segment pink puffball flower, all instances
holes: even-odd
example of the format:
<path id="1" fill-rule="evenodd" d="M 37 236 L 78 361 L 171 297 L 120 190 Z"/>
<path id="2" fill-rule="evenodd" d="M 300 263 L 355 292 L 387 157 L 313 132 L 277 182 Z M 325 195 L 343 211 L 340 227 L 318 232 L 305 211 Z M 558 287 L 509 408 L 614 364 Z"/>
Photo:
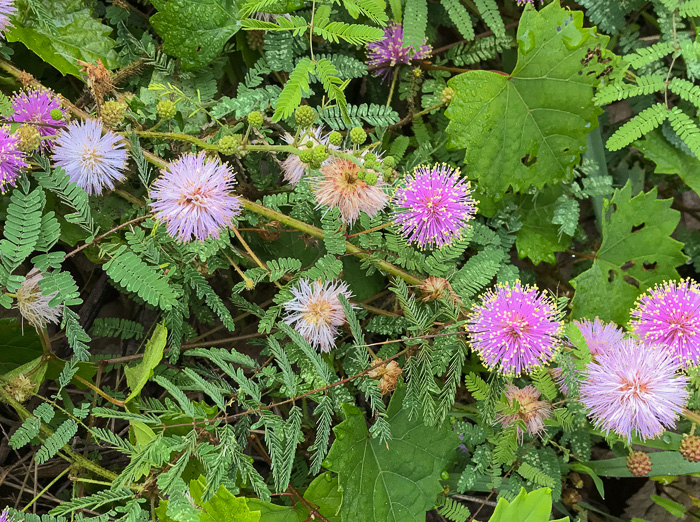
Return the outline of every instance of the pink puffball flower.
<path id="1" fill-rule="evenodd" d="M 283 305 L 288 315 L 283 319 L 285 323 L 292 325 L 301 336 L 314 347 L 325 353 L 330 352 L 335 345 L 335 338 L 338 333 L 338 327 L 346 322 L 346 317 L 337 295 L 342 294 L 349 300 L 352 296 L 346 284 L 342 282 L 329 282 L 323 283 L 319 280 L 311 281 L 302 279 L 296 288 L 290 290 L 294 298 Z"/>
<path id="2" fill-rule="evenodd" d="M 517 282 L 513 284 L 499 284 L 495 289 L 491 289 L 482 296 L 482 303 L 473 307 L 467 326 L 471 345 L 479 355 L 486 366 L 505 375 L 520 375 L 548 362 L 555 356 L 561 341 L 562 324 L 558 319 L 559 314 L 555 302 L 550 298 L 539 292 L 537 288 Z"/>
<path id="3" fill-rule="evenodd" d="M 55 136 L 60 128 L 66 125 L 65 120 L 55 120 L 51 115 L 51 111 L 57 109 L 65 116 L 65 112 L 61 108 L 61 103 L 59 97 L 50 90 L 41 88 L 35 88 L 19 92 L 12 97 L 12 106 L 14 113 L 12 117 L 14 121 L 34 124 L 39 133 L 42 138 Z M 50 142 L 42 139 L 41 150 L 46 151 L 50 146 Z"/>
<path id="4" fill-rule="evenodd" d="M 700 286 L 693 280 L 687 279 L 679 282 L 670 281 L 656 287 L 640 297 L 631 313 L 632 319 L 630 324 L 631 330 L 645 342 L 652 344 L 657 344 L 668 347 L 683 366 L 695 366 L 700 364 Z"/>
<path id="5" fill-rule="evenodd" d="M 9 18 L 14 15 L 17 9 L 14 4 L 14 0 L 0 0 L 0 36 L 4 38 L 4 33 L 8 31 L 13 26 Z"/>
<path id="6" fill-rule="evenodd" d="M 586 319 L 582 321 L 573 321 L 584 338 L 592 355 L 595 356 L 606 351 L 607 348 L 623 340 L 624 334 L 622 330 L 613 323 L 604 323 L 597 317 L 592 321 Z"/>
<path id="7" fill-rule="evenodd" d="M 394 222 L 399 228 L 399 232 L 410 243 L 416 243 L 422 248 L 435 246 L 439 248 L 457 241 L 469 227 L 469 221 L 475 217 L 477 203 L 472 197 L 472 189 L 470 183 L 460 177 L 460 171 L 443 164 L 432 166 L 421 166 L 405 179 L 394 195 L 393 202 L 397 210 L 394 216 Z"/>
<path id="8" fill-rule="evenodd" d="M 687 400 L 688 394 L 685 388 L 689 378 L 677 373 L 680 368 L 679 362 L 671 351 L 661 346 L 648 346 L 631 339 L 624 339 L 597 356 L 595 361 L 587 365 L 587 376 L 580 387 L 580 400 L 589 411 L 589 415 L 596 427 L 608 433 L 612 431 L 630 441 L 634 432 L 643 439 L 658 437 L 666 428 L 672 428 Z"/>
<path id="9" fill-rule="evenodd" d="M 365 212 L 370 218 L 376 216 L 386 205 L 389 199 L 385 191 L 386 184 L 381 175 L 378 175 L 376 184 L 370 185 L 364 180 L 358 177 L 361 167 L 348 159 L 336 158 L 321 167 L 322 177 L 316 183 L 315 191 L 316 201 L 319 206 L 338 207 L 344 223 L 352 226 L 359 217 L 361 212 Z"/>
<path id="10" fill-rule="evenodd" d="M 290 154 L 282 163 L 283 178 L 293 186 L 300 182 L 307 169 L 307 165 L 302 162 L 297 154 Z M 329 146 L 329 134 L 323 134 L 323 128 L 319 126 L 309 130 L 301 139 L 297 140 L 299 143 L 299 150 L 305 150 L 307 141 L 311 141 L 314 147 L 318 145 L 324 145 Z M 295 137 L 286 132 L 281 138 L 289 145 L 293 145 L 295 141 Z M 332 159 L 328 158 L 324 163 L 324 165 L 328 164 Z"/>
<path id="11" fill-rule="evenodd" d="M 552 407 L 549 402 L 539 400 L 541 393 L 535 386 L 531 385 L 520 388 L 512 384 L 507 384 L 505 392 L 506 398 L 510 404 L 515 400 L 519 403 L 520 407 L 519 412 L 509 415 L 498 414 L 496 420 L 506 427 L 520 420 L 525 424 L 527 432 L 531 435 L 540 435 L 545 429 L 544 420 L 552 415 Z M 520 426 L 517 426 L 518 440 L 522 441 L 524 432 Z"/>
<path id="12" fill-rule="evenodd" d="M 101 194 L 105 188 L 111 190 L 115 188 L 115 183 L 123 180 L 128 156 L 122 141 L 122 137 L 109 130 L 103 133 L 103 125 L 101 121 L 90 119 L 83 122 L 73 122 L 59 132 L 56 137 L 53 156 L 55 164 L 63 168 L 70 179 L 83 189 L 88 195 Z"/>
<path id="13" fill-rule="evenodd" d="M 168 233 L 182 242 L 188 242 L 193 239 L 204 240 L 211 237 L 218 238 L 221 229 L 231 225 L 233 218 L 241 212 L 240 197 L 231 194 L 235 180 L 235 175 L 228 164 L 222 164 L 214 160 L 208 160 L 203 151 L 198 154 L 185 154 L 164 169 L 161 176 L 152 185 L 150 195 L 156 218 L 166 223 Z"/>
<path id="14" fill-rule="evenodd" d="M 391 73 L 392 68 L 401 64 L 408 65 L 412 59 L 422 59 L 431 55 L 432 47 L 424 42 L 416 50 L 411 46 L 404 46 L 403 26 L 392 22 L 385 28 L 383 38 L 379 41 L 368 44 L 368 64 L 378 68 L 373 74 L 387 79 Z"/>
<path id="15" fill-rule="evenodd" d="M 11 133 L 8 126 L 0 126 L 0 192 L 4 193 L 8 185 L 15 187 L 15 182 L 20 174 L 21 169 L 29 167 L 29 165 L 25 160 L 25 153 L 19 150 L 19 139 L 16 135 Z"/>

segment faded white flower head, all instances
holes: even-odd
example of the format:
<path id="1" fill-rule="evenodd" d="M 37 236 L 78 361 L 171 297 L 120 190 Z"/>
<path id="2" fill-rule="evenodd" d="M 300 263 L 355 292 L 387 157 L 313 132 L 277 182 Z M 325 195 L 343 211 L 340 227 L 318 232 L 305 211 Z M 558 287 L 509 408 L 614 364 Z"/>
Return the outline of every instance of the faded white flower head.
<path id="1" fill-rule="evenodd" d="M 16 293 L 16 303 L 15 308 L 19 309 L 21 314 L 30 324 L 36 328 L 45 328 L 48 323 L 59 324 L 62 313 L 62 309 L 59 307 L 50 308 L 49 303 L 56 294 L 56 292 L 48 295 L 43 295 L 38 283 L 43 279 L 43 275 L 38 269 L 32 269 L 27 275 L 25 279 Z"/>
<path id="2" fill-rule="evenodd" d="M 302 162 L 297 154 L 290 154 L 282 163 L 283 178 L 292 185 L 298 184 L 306 171 L 307 165 Z M 309 129 L 303 137 L 297 140 L 299 150 L 307 149 L 306 144 L 310 140 L 314 147 L 321 145 L 325 145 L 331 148 L 336 148 L 329 145 L 328 134 L 324 134 L 323 127 L 319 126 L 314 128 Z M 293 145 L 295 141 L 294 136 L 286 132 L 281 138 L 289 145 Z M 332 159 L 327 159 L 323 164 L 327 164 Z"/>
<path id="3" fill-rule="evenodd" d="M 353 296 L 344 282 L 329 282 L 323 283 L 319 280 L 312 281 L 306 280 L 300 280 L 298 287 L 290 290 L 295 297 L 283 305 L 288 314 L 284 319 L 286 323 L 292 325 L 299 334 L 313 346 L 323 352 L 330 352 L 335 345 L 335 338 L 338 333 L 338 327 L 345 323 L 346 318 L 338 297 L 341 292 L 348 300 Z"/>

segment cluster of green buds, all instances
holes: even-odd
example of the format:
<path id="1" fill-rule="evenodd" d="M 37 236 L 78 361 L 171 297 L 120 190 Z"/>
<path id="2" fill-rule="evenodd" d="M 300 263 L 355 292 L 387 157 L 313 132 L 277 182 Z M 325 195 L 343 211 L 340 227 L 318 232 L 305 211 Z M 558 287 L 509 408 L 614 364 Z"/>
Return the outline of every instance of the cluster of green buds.
<path id="1" fill-rule="evenodd" d="M 232 135 L 226 135 L 221 138 L 218 143 L 218 149 L 221 154 L 228 156 L 241 152 L 241 146 L 243 139 L 243 134 L 234 134 Z"/>
<path id="2" fill-rule="evenodd" d="M 310 168 L 318 170 L 326 160 L 329 155 L 326 145 L 321 144 L 314 146 L 312 141 L 306 143 L 306 148 L 300 152 L 299 156 L 300 162 L 307 164 Z"/>
<path id="3" fill-rule="evenodd" d="M 157 114 L 160 119 L 165 120 L 171 120 L 176 116 L 177 112 L 177 108 L 176 104 L 170 100 L 164 99 L 157 104 L 156 109 Z"/>
<path id="4" fill-rule="evenodd" d="M 123 120 L 126 113 L 126 105 L 116 100 L 112 100 L 104 103 L 100 112 L 100 118 L 107 126 L 112 127 L 119 125 Z"/>
<path id="5" fill-rule="evenodd" d="M 18 145 L 18 149 L 23 152 L 31 152 L 38 148 L 41 142 L 41 135 L 37 128 L 33 125 L 26 125 L 26 124 L 19 127 L 15 133 L 15 134 L 19 141 Z"/>

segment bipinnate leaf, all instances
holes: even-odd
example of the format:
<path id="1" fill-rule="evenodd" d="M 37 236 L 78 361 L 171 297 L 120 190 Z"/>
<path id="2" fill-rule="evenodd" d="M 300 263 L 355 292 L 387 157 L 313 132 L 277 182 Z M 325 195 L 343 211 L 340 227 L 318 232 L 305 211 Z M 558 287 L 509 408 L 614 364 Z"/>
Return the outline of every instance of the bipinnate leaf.
<path id="1" fill-rule="evenodd" d="M 387 444 L 370 437 L 364 416 L 358 407 L 348 404 L 341 405 L 346 419 L 333 429 L 336 437 L 324 465 L 339 475 L 339 484 L 344 492 L 340 512 L 342 520 L 358 520 L 396 522 L 425 521 L 426 512 L 434 506 L 436 495 L 443 489 L 439 482 L 441 473 L 454 458 L 459 439 L 446 422 L 439 426 L 427 427 L 419 415 L 410 420 L 407 409 L 401 408 L 406 388 L 398 388 L 392 397 L 386 419 L 391 427 L 392 439 Z"/>
<path id="2" fill-rule="evenodd" d="M 658 200 L 656 188 L 631 198 L 631 185 L 629 181 L 622 189 L 616 190 L 611 200 L 605 200 L 603 205 L 602 242 L 593 262 L 593 266 L 571 281 L 576 291 L 571 305 L 574 318 L 593 317 L 598 316 L 605 321 L 613 321 L 623 326 L 628 320 L 630 309 L 639 295 L 655 284 L 679 278 L 676 267 L 685 263 L 688 259 L 682 252 L 683 244 L 670 237 L 680 220 L 680 212 L 671 209 L 671 199 Z"/>
<path id="3" fill-rule="evenodd" d="M 161 324 L 157 324 L 154 332 L 152 336 L 146 344 L 142 361 L 138 364 L 134 366 L 125 366 L 124 371 L 128 385 L 131 390 L 130 395 L 126 398 L 127 403 L 139 395 L 141 390 L 153 374 L 153 370 L 161 361 L 167 340 L 167 328 Z"/>
<path id="4" fill-rule="evenodd" d="M 652 161 L 656 164 L 655 173 L 660 174 L 677 174 L 691 189 L 700 195 L 700 160 L 689 155 L 669 143 L 663 135 L 661 130 L 657 129 L 649 133 L 642 139 L 634 143 L 634 146 L 648 159 Z"/>
<path id="5" fill-rule="evenodd" d="M 517 192 L 527 190 L 531 184 L 539 188 L 548 183 L 555 183 L 572 178 L 572 171 L 586 147 L 586 136 L 597 124 L 597 116 L 601 111 L 593 102 L 593 91 L 603 77 L 610 73 L 617 58 L 605 49 L 609 38 L 599 34 L 592 28 L 583 28 L 583 13 L 562 8 L 557 0 L 538 11 L 527 3 L 518 27 L 518 60 L 512 74 L 478 70 L 466 72 L 451 79 L 447 84 L 457 92 L 446 113 L 451 121 L 447 128 L 451 148 L 466 148 L 465 162 L 469 167 L 469 177 L 476 177 L 481 188 L 495 195 L 502 195 L 510 186 Z"/>
<path id="6" fill-rule="evenodd" d="M 521 490 L 517 497 L 511 503 L 503 498 L 499 499 L 497 507 L 488 522 L 510 522 L 514 521 L 523 522 L 549 522 L 552 509 L 551 488 L 541 488 L 527 493 L 524 487 Z M 569 517 L 564 517 L 554 522 L 569 522 Z"/>
<path id="7" fill-rule="evenodd" d="M 163 50 L 170 55 L 181 58 L 183 70 L 195 70 L 208 64 L 221 53 L 225 44 L 240 28 L 241 24 L 237 16 L 237 3 L 232 0 L 151 0 L 158 12 L 151 17 L 150 22 L 154 29 L 163 40 Z"/>
<path id="8" fill-rule="evenodd" d="M 52 65 L 64 75 L 69 74 L 80 77 L 78 60 L 95 63 L 98 59 L 110 70 L 119 66 L 118 56 L 114 50 L 115 42 L 110 36 L 112 29 L 94 17 L 91 9 L 86 6 L 90 3 L 73 0 L 53 0 L 43 2 L 43 7 L 52 20 L 52 27 L 41 23 L 33 10 L 23 8 L 21 4 L 17 6 L 27 13 L 21 23 L 15 23 L 13 28 L 5 34 L 9 42 L 20 42 L 40 57 L 43 61 Z"/>

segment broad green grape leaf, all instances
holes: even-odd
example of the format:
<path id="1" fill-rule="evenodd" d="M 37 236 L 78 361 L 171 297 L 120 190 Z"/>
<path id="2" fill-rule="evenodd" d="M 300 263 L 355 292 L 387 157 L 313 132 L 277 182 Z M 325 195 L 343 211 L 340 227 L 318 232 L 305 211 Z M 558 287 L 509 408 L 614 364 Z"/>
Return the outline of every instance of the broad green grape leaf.
<path id="1" fill-rule="evenodd" d="M 342 520 L 401 522 L 425 521 L 427 511 L 434 507 L 436 496 L 443 488 L 440 482 L 440 475 L 454 458 L 460 441 L 447 422 L 435 427 L 426 427 L 420 415 L 410 420 L 407 409 L 401 409 L 406 388 L 399 388 L 394 393 L 387 412 L 387 420 L 391 427 L 392 440 L 386 444 L 370 436 L 364 416 L 358 407 L 348 404 L 342 404 L 345 420 L 333 429 L 336 436 L 324 465 L 338 474 L 343 496 L 340 512 Z"/>
<path id="2" fill-rule="evenodd" d="M 21 0 L 17 2 L 19 12 L 28 13 L 22 23 L 17 23 L 6 35 L 8 42 L 21 42 L 43 60 L 56 68 L 64 75 L 69 74 L 80 77 L 78 60 L 95 63 L 98 59 L 110 70 L 120 66 L 117 54 L 114 50 L 115 42 L 110 36 L 112 29 L 93 16 L 91 11 L 83 0 L 53 0 L 45 3 L 44 8 L 51 15 L 55 30 L 40 22 L 33 11 L 26 6 L 26 1 Z"/>
<path id="3" fill-rule="evenodd" d="M 17 368 L 34 360 L 42 355 L 42 344 L 34 328 L 26 322 L 23 327 L 16 318 L 2 318 L 0 321 L 0 353 L 2 356 L 0 359 L 0 375 L 9 373 Z"/>
<path id="4" fill-rule="evenodd" d="M 183 70 L 196 70 L 208 64 L 221 53 L 225 44 L 241 27 L 238 15 L 237 3 L 233 0 L 151 0 L 158 12 L 150 18 L 151 25 L 163 40 L 163 50 L 170 55 L 181 58 Z"/>
<path id="5" fill-rule="evenodd" d="M 543 261 L 552 264 L 556 263 L 555 252 L 563 252 L 571 245 L 571 237 L 565 234 L 559 235 L 559 226 L 552 223 L 555 209 L 557 205 L 557 199 L 562 193 L 561 187 L 547 187 L 534 196 L 528 195 L 522 196 L 518 211 L 521 217 L 523 224 L 516 236 L 516 247 L 520 258 L 529 257 L 536 266 Z"/>
<path id="6" fill-rule="evenodd" d="M 657 129 L 645 135 L 644 139 L 639 140 L 633 144 L 648 159 L 652 161 L 656 164 L 655 173 L 660 174 L 677 174 L 691 189 L 700 195 L 700 160 L 692 157 L 675 147 L 666 140 L 660 130 Z"/>
<path id="7" fill-rule="evenodd" d="M 153 370 L 160 362 L 162 358 L 167 339 L 167 328 L 161 324 L 157 324 L 154 333 L 146 344 L 142 361 L 138 364 L 134 366 L 128 366 L 123 369 L 131 392 L 125 402 L 128 402 L 138 396 L 150 377 L 153 375 Z"/>
<path id="8" fill-rule="evenodd" d="M 603 204 L 602 243 L 595 257 L 592 267 L 571 281 L 576 291 L 571 305 L 573 317 L 578 318 L 599 316 L 603 321 L 613 321 L 621 325 L 626 324 L 629 319 L 630 309 L 639 295 L 655 284 L 679 278 L 676 267 L 685 263 L 688 259 L 682 252 L 683 244 L 670 237 L 680 220 L 680 213 L 670 208 L 672 199 L 658 200 L 656 188 L 631 198 L 631 185 L 629 181 L 623 188 L 615 191 L 611 200 L 605 200 Z"/>
<path id="9" fill-rule="evenodd" d="M 331 478 L 330 471 L 315 478 L 304 492 L 304 498 L 317 507 L 320 514 L 330 522 L 341 522 L 339 511 L 342 499 L 342 495 L 338 488 L 338 478 Z M 250 509 L 261 513 L 260 522 L 304 522 L 309 520 L 310 511 L 305 505 L 297 501 L 295 506 L 282 506 L 256 499 L 248 498 L 248 505 Z"/>
<path id="10" fill-rule="evenodd" d="M 597 126 L 597 117 L 602 111 L 593 102 L 593 91 L 603 77 L 609 74 L 618 58 L 606 49 L 609 37 L 597 34 L 595 28 L 583 28 L 583 13 L 562 8 L 556 0 L 539 11 L 528 3 L 518 26 L 518 59 L 512 74 L 478 70 L 466 72 L 451 79 L 447 85 L 455 90 L 455 96 L 446 112 L 450 122 L 447 128 L 451 149 L 466 148 L 465 162 L 483 190 L 502 196 L 509 186 L 518 192 L 527 190 L 531 184 L 539 188 L 548 183 L 555 183 L 572 178 L 572 169 L 586 148 L 586 135 Z"/>
<path id="11" fill-rule="evenodd" d="M 199 507 L 195 513 L 199 513 L 199 522 L 261 522 L 261 513 L 249 507 L 247 497 L 237 497 L 230 492 L 222 485 L 208 502 L 202 503 L 202 497 L 206 484 L 204 476 L 200 476 L 198 480 L 190 481 L 189 493 L 195 505 Z M 177 522 L 167 515 L 168 501 L 161 501 L 156 511 L 158 518 L 161 522 Z"/>
<path id="12" fill-rule="evenodd" d="M 524 487 L 517 496 L 511 503 L 503 498 L 499 499 L 497 507 L 488 522 L 549 522 L 552 509 L 551 488 L 541 488 L 527 493 Z M 569 522 L 569 517 L 564 517 L 554 522 Z"/>

